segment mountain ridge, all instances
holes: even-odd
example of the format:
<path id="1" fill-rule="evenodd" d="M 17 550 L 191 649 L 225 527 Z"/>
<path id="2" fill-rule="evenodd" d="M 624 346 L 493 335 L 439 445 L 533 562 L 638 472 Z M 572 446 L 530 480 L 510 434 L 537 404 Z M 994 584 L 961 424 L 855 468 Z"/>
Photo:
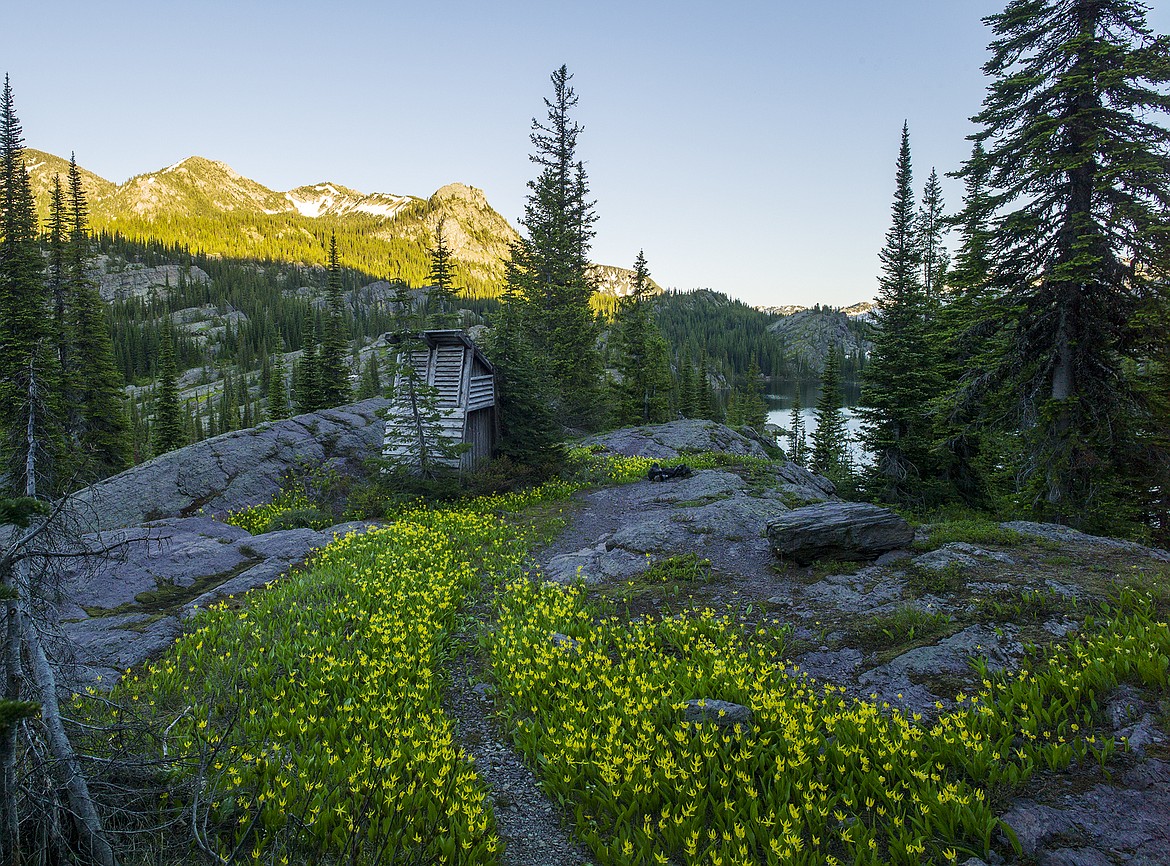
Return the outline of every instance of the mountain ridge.
<path id="1" fill-rule="evenodd" d="M 329 179 L 278 191 L 243 175 L 224 162 L 193 154 L 163 168 L 137 174 L 118 184 L 79 166 L 93 230 L 117 233 L 136 241 L 175 244 L 212 255 L 324 266 L 329 236 L 336 233 L 341 263 L 377 279 L 400 278 L 421 286 L 429 272 L 429 250 L 435 245 L 435 225 L 442 218 L 445 237 L 468 297 L 491 297 L 500 294 L 511 247 L 521 237 L 514 227 L 490 205 L 482 189 L 459 182 L 445 184 L 426 197 L 386 192 L 364 192 Z M 25 155 L 39 220 L 47 222 L 53 175 L 67 182 L 69 161 L 50 153 L 26 147 Z M 601 296 L 616 298 L 631 293 L 631 270 L 596 263 L 591 268 Z"/>

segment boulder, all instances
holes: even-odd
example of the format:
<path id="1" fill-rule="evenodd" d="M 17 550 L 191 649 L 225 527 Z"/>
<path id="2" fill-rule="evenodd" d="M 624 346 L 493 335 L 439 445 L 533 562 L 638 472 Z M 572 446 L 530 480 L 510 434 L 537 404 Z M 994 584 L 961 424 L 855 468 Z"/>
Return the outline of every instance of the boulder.
<path id="1" fill-rule="evenodd" d="M 802 565 L 807 565 L 818 559 L 861 561 L 875 559 L 885 552 L 907 547 L 913 539 L 913 530 L 905 520 L 891 510 L 870 504 L 845 502 L 828 502 L 795 509 L 780 515 L 768 523 L 767 532 L 774 553 L 784 559 L 790 559 Z"/>
<path id="2" fill-rule="evenodd" d="M 687 701 L 684 710 L 684 717 L 687 722 L 692 723 L 713 722 L 717 727 L 730 728 L 739 725 L 745 727 L 751 722 L 753 713 L 750 708 L 736 703 L 710 699 L 693 699 Z"/>
<path id="3" fill-rule="evenodd" d="M 358 403 L 299 416 L 240 431 L 235 431 L 168 453 L 86 488 L 73 496 L 70 503 L 77 519 L 93 531 L 133 526 L 162 518 L 224 513 L 271 500 L 287 474 L 305 475 L 307 470 L 324 468 L 355 476 L 362 473 L 364 460 L 381 453 L 384 431 L 378 412 L 389 403 L 380 397 Z"/>
<path id="4" fill-rule="evenodd" d="M 769 457 L 763 446 L 724 425 L 705 420 L 681 420 L 665 424 L 624 428 L 584 439 L 580 444 L 587 446 L 601 446 L 607 451 L 628 456 L 640 456 L 662 459 L 678 457 L 686 453 L 716 452 L 764 458 Z"/>

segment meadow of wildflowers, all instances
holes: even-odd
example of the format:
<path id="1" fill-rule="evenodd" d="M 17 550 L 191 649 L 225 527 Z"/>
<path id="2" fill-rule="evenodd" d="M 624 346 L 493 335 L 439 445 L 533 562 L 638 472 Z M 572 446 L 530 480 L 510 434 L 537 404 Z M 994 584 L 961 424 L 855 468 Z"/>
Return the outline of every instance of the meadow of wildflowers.
<path id="1" fill-rule="evenodd" d="M 1039 768 L 1061 769 L 1074 761 L 1107 761 L 1116 744 L 1099 732 L 1098 699 L 1123 680 L 1167 693 L 1170 633 L 1151 596 L 1129 589 L 1068 645 L 1034 656 L 1027 669 L 995 676 L 980 668 L 981 689 L 929 720 L 880 703 L 849 698 L 834 684 L 816 682 L 786 660 L 785 629 L 750 631 L 709 609 L 631 621 L 598 614 L 582 587 L 553 585 L 525 572 L 533 536 L 522 518 L 527 508 L 555 506 L 581 484 L 625 482 L 642 477 L 652 461 L 577 451 L 577 480 L 439 509 L 411 508 L 388 527 L 338 539 L 317 554 L 305 570 L 202 613 L 166 656 L 124 679 L 113 697 L 146 709 L 166 725 L 168 754 L 201 755 L 199 791 L 210 844 L 222 852 L 243 850 L 263 862 L 294 862 L 307 856 L 360 862 L 493 864 L 502 852 L 487 791 L 440 706 L 452 629 L 467 594 L 494 586 L 495 620 L 482 628 L 481 645 L 500 694 L 498 707 L 546 791 L 600 864 L 946 863 L 986 852 L 1000 824 L 991 805 L 996 795 L 1023 783 Z M 683 707 L 692 699 L 725 700 L 751 707 L 752 721 L 738 727 L 685 721 Z M 691 466 L 726 465 L 724 456 L 687 457 Z M 176 777 L 191 774 L 190 762 L 175 766 Z"/>

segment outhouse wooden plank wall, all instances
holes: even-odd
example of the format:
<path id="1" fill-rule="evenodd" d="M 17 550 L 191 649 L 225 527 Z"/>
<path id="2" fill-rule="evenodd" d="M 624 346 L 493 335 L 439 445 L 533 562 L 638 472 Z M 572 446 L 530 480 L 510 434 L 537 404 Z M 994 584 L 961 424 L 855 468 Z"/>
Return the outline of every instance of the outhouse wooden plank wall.
<path id="1" fill-rule="evenodd" d="M 410 362 L 419 380 L 437 389 L 442 435 L 448 442 L 468 444 L 472 446 L 459 456 L 442 462 L 461 471 L 470 470 L 490 457 L 497 439 L 496 397 L 493 366 L 471 339 L 461 330 L 433 330 L 422 333 L 423 348 L 413 352 Z M 411 451 L 401 443 L 409 436 L 408 425 L 412 423 L 409 405 L 401 399 L 401 375 L 395 382 L 395 400 L 387 420 L 384 454 L 390 458 L 406 459 Z"/>

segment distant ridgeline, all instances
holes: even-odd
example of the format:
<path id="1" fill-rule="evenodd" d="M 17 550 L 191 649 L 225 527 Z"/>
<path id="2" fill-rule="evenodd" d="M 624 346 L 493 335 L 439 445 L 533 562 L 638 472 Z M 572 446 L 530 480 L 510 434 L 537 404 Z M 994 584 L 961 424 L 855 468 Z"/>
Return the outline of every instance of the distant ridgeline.
<path id="1" fill-rule="evenodd" d="M 334 183 L 320 183 L 283 192 L 273 191 L 216 161 L 193 156 L 160 171 L 138 175 L 119 185 L 81 168 L 82 183 L 90 205 L 90 224 L 94 232 L 168 253 L 186 257 L 189 250 L 205 261 L 217 258 L 324 268 L 330 235 L 336 234 L 341 265 L 364 275 L 365 282 L 397 278 L 418 287 L 427 283 L 437 220 L 442 218 L 461 296 L 474 300 L 499 297 L 516 230 L 490 206 L 481 190 L 458 183 L 448 184 L 427 198 L 379 193 L 365 194 Z M 46 224 L 53 175 L 67 176 L 70 164 L 60 157 L 28 148 L 25 152 L 39 220 Z M 608 265 L 593 266 L 599 293 L 593 307 L 611 314 L 619 298 L 630 291 L 630 270 Z"/>
<path id="2" fill-rule="evenodd" d="M 518 234 L 488 203 L 481 190 L 459 184 L 446 185 L 427 198 L 376 193 L 367 195 L 336 184 L 322 183 L 279 193 L 240 175 L 225 164 L 193 156 L 160 171 L 139 175 L 119 185 L 82 170 L 92 229 L 143 242 L 176 245 L 212 256 L 325 266 L 330 233 L 336 233 L 342 265 L 381 279 L 398 278 L 416 286 L 426 280 L 430 264 L 427 249 L 434 244 L 434 224 L 443 217 L 460 284 L 471 298 L 498 296 L 510 245 Z M 53 174 L 68 175 L 68 162 L 54 155 L 30 149 L 25 151 L 38 214 L 43 223 L 47 216 Z"/>
<path id="3" fill-rule="evenodd" d="M 709 289 L 692 292 L 666 292 L 656 299 L 657 318 L 665 336 L 677 355 L 694 359 L 706 359 L 708 364 L 728 379 L 745 375 L 754 360 L 764 376 L 776 379 L 818 379 L 823 369 L 825 358 L 833 345 L 843 353 L 842 376 L 849 381 L 859 375 L 871 345 L 869 338 L 872 326 L 865 317 L 863 305 L 847 312 L 830 307 L 759 309 Z"/>

